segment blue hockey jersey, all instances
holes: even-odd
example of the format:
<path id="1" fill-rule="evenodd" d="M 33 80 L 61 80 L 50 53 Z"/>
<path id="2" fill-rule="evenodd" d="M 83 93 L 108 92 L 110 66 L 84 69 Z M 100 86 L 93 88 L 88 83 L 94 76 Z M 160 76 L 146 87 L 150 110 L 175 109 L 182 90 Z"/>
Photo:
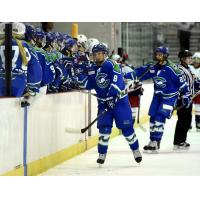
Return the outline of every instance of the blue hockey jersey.
<path id="1" fill-rule="evenodd" d="M 12 96 L 21 97 L 23 94 L 26 87 L 34 92 L 38 92 L 42 78 L 42 70 L 38 60 L 36 56 L 33 51 L 31 51 L 28 45 L 25 41 L 21 41 L 13 39 L 12 42 L 12 79 L 11 83 L 12 91 Z M 0 47 L 0 96 L 4 96 L 6 95 L 5 74 L 5 57 L 4 53 L 5 47 L 3 42 Z"/>
<path id="2" fill-rule="evenodd" d="M 49 61 L 47 54 L 43 49 L 36 47 L 34 47 L 34 51 L 35 51 L 38 58 L 40 64 L 42 68 L 42 77 L 41 86 L 47 85 L 53 82 L 55 78 L 55 70 L 53 65 L 51 61 Z"/>
<path id="3" fill-rule="evenodd" d="M 98 97 L 103 99 L 109 97 L 117 97 L 121 92 L 121 91 L 125 89 L 125 86 L 121 69 L 118 64 L 107 58 L 101 66 L 93 65 L 90 68 L 87 76 L 85 75 L 80 75 L 78 78 L 78 82 L 80 86 L 80 87 L 84 88 L 88 90 L 95 89 L 97 96 Z"/>
<path id="4" fill-rule="evenodd" d="M 167 61 L 166 64 L 162 65 L 157 64 L 153 65 L 147 65 L 139 67 L 134 70 L 134 76 L 138 77 L 142 76 L 139 81 L 143 81 L 149 79 L 153 79 L 154 85 L 154 94 L 162 96 L 164 98 L 169 98 L 177 96 L 181 93 L 183 94 L 187 94 L 189 93 L 189 89 L 187 83 L 183 74 L 173 62 Z M 133 77 L 131 73 L 130 72 L 129 77 L 129 78 Z M 147 72 L 143 77 L 142 74 L 146 72 L 147 70 Z"/>

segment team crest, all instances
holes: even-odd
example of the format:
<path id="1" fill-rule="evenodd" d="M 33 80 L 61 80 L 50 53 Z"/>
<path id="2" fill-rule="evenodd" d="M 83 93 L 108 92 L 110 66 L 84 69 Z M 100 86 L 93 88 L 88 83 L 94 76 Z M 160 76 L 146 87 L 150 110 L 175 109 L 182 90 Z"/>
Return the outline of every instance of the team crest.
<path id="1" fill-rule="evenodd" d="M 166 82 L 167 82 L 165 78 L 159 77 L 155 77 L 154 80 L 154 82 L 157 88 L 165 88 L 166 86 Z"/>
<path id="2" fill-rule="evenodd" d="M 96 84 L 97 82 L 98 87 L 102 88 L 106 88 L 109 84 L 110 80 L 109 79 L 105 79 L 107 78 L 107 74 L 103 73 L 98 73 L 95 79 L 96 79 Z"/>

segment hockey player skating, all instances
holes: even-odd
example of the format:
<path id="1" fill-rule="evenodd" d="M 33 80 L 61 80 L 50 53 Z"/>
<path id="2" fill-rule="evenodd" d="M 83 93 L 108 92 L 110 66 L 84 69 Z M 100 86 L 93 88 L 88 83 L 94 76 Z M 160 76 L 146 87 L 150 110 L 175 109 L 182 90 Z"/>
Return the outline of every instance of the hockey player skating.
<path id="1" fill-rule="evenodd" d="M 106 109 L 109 109 L 104 115 L 98 118 L 97 127 L 99 130 L 99 136 L 98 149 L 99 157 L 97 161 L 100 165 L 104 163 L 106 158 L 108 148 L 108 144 L 113 124 L 114 119 L 117 127 L 122 130 L 122 133 L 128 142 L 130 147 L 132 151 L 136 162 L 139 163 L 143 160 L 139 149 L 139 144 L 133 129 L 133 121 L 127 95 L 125 95 L 119 99 L 118 96 L 125 87 L 121 70 L 118 64 L 113 62 L 109 59 L 106 59 L 108 54 L 107 49 L 103 44 L 98 44 L 93 47 L 92 51 L 95 64 L 92 67 L 92 71 L 91 69 L 89 75 L 85 76 L 81 75 L 78 81 L 81 86 L 89 90 L 94 89 L 96 90 L 98 102 L 98 115 Z"/>
<path id="2" fill-rule="evenodd" d="M 134 72 L 136 76 L 140 76 L 144 71 L 148 69 L 148 73 L 147 73 L 142 77 L 141 81 L 152 78 L 154 83 L 154 93 L 152 101 L 149 109 L 150 123 L 150 142 L 144 146 L 144 150 L 150 152 L 157 152 L 160 147 L 160 143 L 163 135 L 164 127 L 166 120 L 171 118 L 180 91 L 183 95 L 183 101 L 186 107 L 191 103 L 191 99 L 188 87 L 185 81 L 181 72 L 174 64 L 167 60 L 169 53 L 168 48 L 164 47 L 157 47 L 154 52 L 154 60 L 158 63 L 154 64 L 151 64 L 137 68 L 136 68 Z"/>

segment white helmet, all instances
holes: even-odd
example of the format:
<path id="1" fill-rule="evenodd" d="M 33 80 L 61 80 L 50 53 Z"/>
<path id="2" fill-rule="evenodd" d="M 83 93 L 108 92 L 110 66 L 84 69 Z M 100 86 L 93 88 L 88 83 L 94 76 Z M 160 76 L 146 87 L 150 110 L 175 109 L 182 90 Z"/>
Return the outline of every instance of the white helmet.
<path id="1" fill-rule="evenodd" d="M 110 50 L 107 43 L 103 43 L 102 41 L 101 45 L 102 43 L 106 48 L 108 53 L 108 55 Z"/>
<path id="2" fill-rule="evenodd" d="M 87 41 L 87 37 L 83 34 L 79 34 L 77 38 L 77 43 L 84 47 L 85 49 L 86 47 Z"/>
<path id="3" fill-rule="evenodd" d="M 87 46 L 89 47 L 91 43 L 97 42 L 96 43 L 96 44 L 99 43 L 99 40 L 95 38 L 89 38 L 87 41 Z"/>
<path id="4" fill-rule="evenodd" d="M 16 35 L 15 36 L 21 37 L 24 36 L 26 29 L 25 25 L 22 23 L 13 23 L 12 26 L 12 33 Z"/>
<path id="5" fill-rule="evenodd" d="M 108 44 L 107 43 L 103 43 L 102 41 L 101 45 L 102 44 L 107 48 L 108 48 Z"/>
<path id="6" fill-rule="evenodd" d="M 87 51 L 91 54 L 92 54 L 92 50 L 95 45 L 99 44 L 99 42 L 97 41 L 95 41 L 91 43 L 90 44 L 88 47 Z"/>
<path id="7" fill-rule="evenodd" d="M 200 63 L 200 52 L 195 52 L 193 56 L 192 57 L 193 63 Z"/>
<path id="8" fill-rule="evenodd" d="M 117 62 L 119 61 L 120 57 L 118 54 L 113 54 L 111 57 L 111 59 Z"/>

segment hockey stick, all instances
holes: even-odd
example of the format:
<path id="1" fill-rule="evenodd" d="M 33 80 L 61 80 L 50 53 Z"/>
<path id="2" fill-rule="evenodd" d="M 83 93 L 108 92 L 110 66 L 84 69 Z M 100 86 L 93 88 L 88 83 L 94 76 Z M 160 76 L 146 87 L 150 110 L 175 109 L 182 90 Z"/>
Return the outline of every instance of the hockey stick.
<path id="1" fill-rule="evenodd" d="M 81 133 L 83 133 L 87 131 L 96 121 L 108 111 L 111 111 L 109 110 L 107 108 L 103 110 L 88 126 L 84 127 L 86 128 L 81 129 Z"/>
<path id="2" fill-rule="evenodd" d="M 137 116 L 137 124 L 140 129 L 145 132 L 147 131 L 145 127 L 142 127 L 144 126 L 140 124 L 140 107 L 141 99 L 141 95 L 139 95 L 139 104 Z"/>
<path id="3" fill-rule="evenodd" d="M 97 94 L 95 93 L 91 93 L 87 91 L 83 90 L 75 89 L 71 89 L 71 91 L 78 92 L 86 94 L 91 94 L 93 96 L 97 97 Z"/>
<path id="4" fill-rule="evenodd" d="M 70 133 L 77 134 L 81 134 L 81 130 L 80 129 L 72 128 L 65 128 L 65 132 Z"/>

